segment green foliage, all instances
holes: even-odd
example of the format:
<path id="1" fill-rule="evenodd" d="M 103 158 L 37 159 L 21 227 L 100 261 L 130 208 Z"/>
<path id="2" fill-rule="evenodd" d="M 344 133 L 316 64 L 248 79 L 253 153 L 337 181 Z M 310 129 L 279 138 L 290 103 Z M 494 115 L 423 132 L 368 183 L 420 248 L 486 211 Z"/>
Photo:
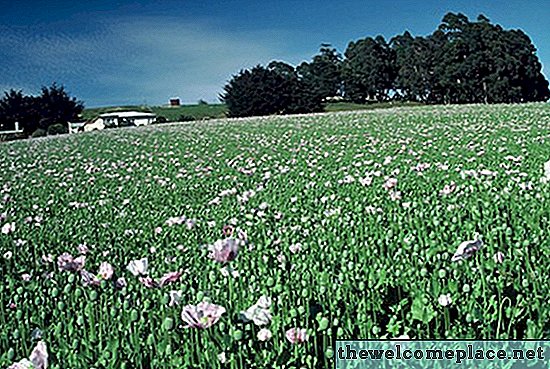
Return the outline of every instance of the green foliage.
<path id="1" fill-rule="evenodd" d="M 430 103 L 484 103 L 546 101 L 550 96 L 547 82 L 541 71 L 542 67 L 536 55 L 536 51 L 529 37 L 520 30 L 504 30 L 501 26 L 491 24 L 487 18 L 481 15 L 475 23 L 462 14 L 447 13 L 436 31 L 428 37 L 413 37 L 407 32 L 392 39 L 391 44 L 396 53 L 397 78 L 395 88 L 406 100 Z"/>
<path id="2" fill-rule="evenodd" d="M 162 116 L 169 122 L 177 122 L 182 115 L 193 117 L 196 120 L 216 118 L 221 118 L 225 117 L 226 111 L 226 106 L 223 104 L 205 104 L 197 105 L 184 105 L 176 107 L 160 106 L 142 107 L 144 106 L 122 106 L 112 107 L 90 108 L 84 110 L 82 114 L 84 120 L 90 120 L 104 113 L 108 113 L 120 111 L 138 111 L 154 113 L 158 117 Z"/>
<path id="3" fill-rule="evenodd" d="M 46 130 L 41 128 L 37 128 L 32 134 L 31 136 L 32 138 L 45 137 L 47 135 L 47 131 Z"/>
<path id="4" fill-rule="evenodd" d="M 268 68 L 257 67 L 233 77 L 221 97 L 227 104 L 230 116 L 262 115 L 320 111 L 329 97 L 345 96 L 348 101 L 360 104 L 393 100 L 434 104 L 475 103 L 514 103 L 549 100 L 550 96 L 549 84 L 541 71 L 542 67 L 531 39 L 522 30 L 504 30 L 501 26 L 491 24 L 489 19 L 481 14 L 474 23 L 462 14 L 448 13 L 443 17 L 441 25 L 430 35 L 413 37 L 408 31 L 393 38 L 388 43 L 381 35 L 350 42 L 343 57 L 327 43 L 322 45 L 319 55 L 314 56 L 312 61 L 300 64 L 296 69 L 279 62 L 272 62 Z"/>
<path id="5" fill-rule="evenodd" d="M 244 70 L 232 78 L 224 88 L 224 92 L 219 98 L 226 104 L 229 117 L 241 117 L 261 115 L 304 113 L 323 111 L 322 99 L 310 89 L 307 81 L 300 77 L 292 66 L 282 62 L 271 62 L 267 68 L 259 65 L 249 70 Z"/>
<path id="6" fill-rule="evenodd" d="M 56 124 L 49 125 L 47 129 L 47 133 L 48 135 L 52 135 L 63 134 L 68 133 L 68 129 L 67 126 L 59 123 L 56 123 Z"/>
<path id="7" fill-rule="evenodd" d="M 343 63 L 342 74 L 344 86 L 345 96 L 355 103 L 363 103 L 369 101 L 375 101 L 380 102 L 388 100 L 390 96 L 390 91 L 394 88 L 395 80 L 395 52 L 386 42 L 382 36 L 378 36 L 374 39 L 370 37 L 355 42 L 351 42 L 345 52 L 345 59 Z"/>
<path id="8" fill-rule="evenodd" d="M 65 124 L 70 121 L 76 120 L 84 107 L 82 103 L 75 98 L 69 96 L 64 87 L 54 83 L 48 87 L 42 87 L 41 94 L 37 96 L 29 96 L 23 95 L 22 91 L 11 90 L 5 93 L 4 98 L 0 100 L 0 121 L 7 122 L 8 125 L 13 125 L 17 120 L 27 136 L 34 132 L 39 128 L 45 130 L 52 124 L 60 123 Z"/>
<path id="9" fill-rule="evenodd" d="M 193 121 L 196 119 L 192 116 L 188 115 L 180 115 L 178 119 L 179 122 L 184 122 Z"/>
<path id="10" fill-rule="evenodd" d="M 166 117 L 162 116 L 157 116 L 154 123 L 156 124 L 160 124 L 165 123 L 168 121 Z"/>
<path id="11" fill-rule="evenodd" d="M 297 67 L 296 71 L 301 78 L 307 85 L 308 90 L 312 92 L 314 98 L 324 100 L 329 97 L 339 96 L 342 88 L 342 80 L 341 71 L 342 57 L 337 51 L 328 44 L 322 44 L 319 55 L 315 55 L 311 63 L 304 62 Z"/>
<path id="12" fill-rule="evenodd" d="M 549 294 L 550 184 L 540 181 L 547 161 L 550 108 L 546 103 L 517 105 L 404 107 L 373 111 L 290 117 L 251 118 L 213 124 L 188 124 L 105 131 L 36 142 L 29 140 L 0 145 L 0 181 L 3 185 L 1 227 L 14 222 L 14 229 L 0 232 L 0 368 L 7 368 L 15 361 L 29 356 L 33 346 L 33 331 L 38 327 L 50 353 L 49 368 L 283 368 L 331 368 L 335 339 L 390 339 L 406 334 L 412 339 L 500 339 L 549 338 Z M 227 310 L 216 324 L 206 329 L 183 328 L 182 307 L 205 300 L 222 306 Z M 235 260 L 223 265 L 210 259 L 206 247 L 227 235 L 227 228 L 240 228 L 248 234 L 248 244 L 241 247 Z M 79 273 L 60 270 L 56 259 L 66 251 L 76 257 L 85 252 L 85 270 L 96 276 L 103 261 L 111 263 L 115 275 L 97 285 L 85 285 Z M 252 307 L 262 294 L 271 298 L 271 338 L 265 342 L 258 340 L 259 327 L 239 318 L 239 313 Z M 167 272 L 182 271 L 181 279 L 165 287 L 147 287 L 126 268 L 130 261 L 148 257 L 148 277 L 157 280 Z M 450 261 L 458 245 L 479 232 L 485 245 L 468 260 Z M 309 340 L 293 346 L 284 333 L 294 327 L 307 329 Z M 180 215 L 197 221 L 193 227 L 166 222 Z M 170 291 L 181 292 L 180 305 L 170 305 Z M 124 276 L 128 286 L 116 289 L 114 281 Z M 390 177 L 398 180 L 392 189 L 385 185 Z M 455 188 L 444 195 L 440 191 L 454 182 Z M 449 303 L 440 304 L 440 296 L 449 296 Z M 494 257 L 498 251 L 503 253 L 500 263 Z M 226 363 L 221 365 L 219 355 L 225 353 Z"/>

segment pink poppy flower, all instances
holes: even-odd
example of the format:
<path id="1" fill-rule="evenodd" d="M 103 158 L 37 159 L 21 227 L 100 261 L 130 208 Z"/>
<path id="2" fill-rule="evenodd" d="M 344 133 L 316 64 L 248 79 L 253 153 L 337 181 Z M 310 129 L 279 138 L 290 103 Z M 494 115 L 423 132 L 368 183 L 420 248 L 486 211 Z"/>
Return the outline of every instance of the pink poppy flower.
<path id="1" fill-rule="evenodd" d="M 448 185 L 445 185 L 443 189 L 440 191 L 440 195 L 449 195 L 455 191 L 456 189 L 456 183 L 452 182 Z"/>
<path id="2" fill-rule="evenodd" d="M 398 182 L 396 178 L 389 178 L 384 184 L 384 188 L 387 190 L 393 189 L 397 184 L 397 182 Z"/>
<path id="3" fill-rule="evenodd" d="M 272 333 L 269 329 L 265 328 L 263 328 L 258 332 L 257 336 L 260 341 L 267 341 L 272 338 Z"/>
<path id="4" fill-rule="evenodd" d="M 83 269 L 80 273 L 82 278 L 82 282 L 84 286 L 88 286 L 93 285 L 91 286 L 96 286 L 100 285 L 100 279 L 95 275 Z"/>
<path id="5" fill-rule="evenodd" d="M 183 307 L 182 314 L 182 320 L 187 324 L 186 328 L 199 328 L 204 329 L 209 327 L 216 323 L 220 318 L 226 311 L 224 307 L 206 302 L 200 302 L 197 306 L 191 305 L 187 305 Z"/>
<path id="6" fill-rule="evenodd" d="M 15 231 L 15 223 L 13 222 L 9 223 L 6 223 L 1 229 L 2 234 L 4 234 L 6 235 L 11 233 Z"/>
<path id="7" fill-rule="evenodd" d="M 285 335 L 288 341 L 293 344 L 298 344 L 303 343 L 307 341 L 309 337 L 308 337 L 306 329 L 293 328 L 288 330 L 287 330 Z"/>
<path id="8" fill-rule="evenodd" d="M 181 291 L 170 291 L 169 294 L 170 299 L 169 304 L 170 307 L 172 307 L 180 304 L 182 295 Z"/>
<path id="9" fill-rule="evenodd" d="M 30 360 L 32 363 L 34 369 L 47 369 L 48 365 L 48 356 L 46 344 L 42 341 L 39 341 L 36 346 L 32 352 L 30 356 Z"/>
<path id="10" fill-rule="evenodd" d="M 34 369 L 33 363 L 27 359 L 23 359 L 11 365 L 6 369 Z"/>
<path id="11" fill-rule="evenodd" d="M 157 283 L 150 277 L 138 277 L 139 281 L 148 288 L 157 287 Z"/>
<path id="12" fill-rule="evenodd" d="M 209 254 L 209 258 L 222 263 L 228 262 L 233 260 L 236 258 L 241 241 L 236 239 L 230 238 L 225 239 L 216 241 L 213 245 L 208 245 Z"/>
<path id="13" fill-rule="evenodd" d="M 85 264 L 86 258 L 85 256 L 80 256 L 75 258 L 70 254 L 65 252 L 57 258 L 57 262 L 58 266 L 61 271 L 78 271 L 82 270 Z"/>
<path id="14" fill-rule="evenodd" d="M 270 323 L 272 319 L 271 313 L 269 309 L 271 305 L 271 299 L 265 296 L 261 296 L 257 302 L 257 303 L 248 308 L 246 311 L 242 311 L 241 314 L 244 318 L 245 321 L 253 321 L 255 325 L 259 326 L 266 325 Z"/>
<path id="15" fill-rule="evenodd" d="M 439 295 L 438 302 L 441 306 L 445 307 L 451 304 L 453 302 L 449 293 L 445 294 Z"/>
<path id="16" fill-rule="evenodd" d="M 300 243 L 298 243 L 290 245 L 289 250 L 294 254 L 300 251 L 302 247 Z"/>
<path id="17" fill-rule="evenodd" d="M 166 274 L 159 279 L 158 284 L 161 287 L 174 282 L 178 280 L 181 276 L 183 272 L 177 271 L 175 272 L 170 272 Z"/>
<path id="18" fill-rule="evenodd" d="M 88 253 L 89 252 L 89 248 L 85 243 L 77 246 L 77 249 L 80 254 L 84 255 Z"/>
<path id="19" fill-rule="evenodd" d="M 119 277 L 115 282 L 115 287 L 121 289 L 127 286 L 127 283 L 124 277 Z"/>
<path id="20" fill-rule="evenodd" d="M 130 262 L 127 266 L 127 270 L 131 272 L 134 276 L 144 275 L 147 274 L 148 263 L 148 259 L 147 258 L 143 258 L 139 260 L 134 260 Z"/>
<path id="21" fill-rule="evenodd" d="M 230 225 L 224 225 L 222 231 L 224 237 L 231 237 L 233 235 L 234 231 L 234 227 Z"/>
<path id="22" fill-rule="evenodd" d="M 109 280 L 112 276 L 114 271 L 112 265 L 107 262 L 104 262 L 100 264 L 99 271 L 98 273 L 99 277 L 105 280 Z"/>

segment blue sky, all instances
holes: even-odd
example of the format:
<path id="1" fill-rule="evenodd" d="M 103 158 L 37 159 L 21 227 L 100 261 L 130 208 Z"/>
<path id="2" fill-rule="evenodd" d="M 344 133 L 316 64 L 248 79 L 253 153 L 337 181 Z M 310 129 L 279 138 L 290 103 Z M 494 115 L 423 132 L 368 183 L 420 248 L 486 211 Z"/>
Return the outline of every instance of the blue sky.
<path id="1" fill-rule="evenodd" d="M 550 72 L 550 0 L 477 0 L 372 1 L 368 0 L 318 1 L 295 1 L 291 0 L 259 1 L 232 0 L 214 1 L 137 1 L 133 0 L 113 1 L 62 1 L 58 0 L 36 1 L 1 1 L 0 24 L 0 90 L 19 88 L 28 93 L 36 93 L 42 85 L 48 85 L 54 81 L 64 84 L 69 92 L 81 99 L 90 107 L 126 104 L 164 105 L 171 96 L 178 96 L 186 103 L 194 103 L 201 99 L 214 103 L 227 80 L 241 69 L 275 60 L 282 60 L 295 65 L 316 55 L 321 43 L 330 43 L 343 53 L 349 41 L 380 34 L 388 38 L 407 30 L 414 34 L 427 35 L 435 29 L 447 11 L 462 12 L 474 20 L 480 12 L 505 28 L 521 28 L 530 36 L 538 50 L 539 58 Z"/>

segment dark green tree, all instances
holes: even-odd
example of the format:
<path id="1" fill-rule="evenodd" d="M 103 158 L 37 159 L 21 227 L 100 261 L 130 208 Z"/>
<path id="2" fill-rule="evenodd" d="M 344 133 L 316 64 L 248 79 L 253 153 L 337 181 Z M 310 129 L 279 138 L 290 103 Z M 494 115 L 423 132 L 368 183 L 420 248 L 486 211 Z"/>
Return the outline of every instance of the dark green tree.
<path id="1" fill-rule="evenodd" d="M 306 113 L 317 111 L 322 111 L 323 107 L 321 103 L 313 98 L 305 83 L 298 76 L 293 66 L 282 62 L 275 61 L 264 67 L 259 65 L 249 70 L 244 70 L 232 78 L 224 88 L 224 92 L 219 98 L 227 105 L 228 116 L 233 117 L 279 114 Z"/>
<path id="2" fill-rule="evenodd" d="M 343 64 L 342 73 L 345 95 L 354 102 L 360 103 L 374 100 L 378 102 L 388 100 L 395 85 L 395 52 L 388 44 L 382 36 L 378 36 L 374 39 L 369 37 L 355 42 L 351 42 L 345 52 L 345 59 Z"/>
<path id="3" fill-rule="evenodd" d="M 427 103 L 434 99 L 433 93 L 435 92 L 433 87 L 435 82 L 434 69 L 436 65 L 435 60 L 438 45 L 436 41 L 430 38 L 418 37 L 413 37 L 408 31 L 403 34 L 395 37 L 391 41 L 391 46 L 395 53 L 395 70 L 396 74 L 395 85 L 395 89 L 401 98 L 408 101 L 414 101 Z"/>
<path id="4" fill-rule="evenodd" d="M 0 122 L 8 129 L 13 129 L 15 122 L 19 122 L 20 126 L 23 130 L 24 134 L 30 135 L 39 128 L 47 132 L 49 125 L 58 124 L 65 125 L 72 120 L 76 120 L 83 109 L 83 104 L 75 98 L 69 96 L 63 86 L 59 86 L 55 83 L 48 87 L 43 87 L 39 96 L 30 96 L 24 95 L 22 91 L 12 90 L 5 92 L 4 96 L 0 101 Z"/>
<path id="5" fill-rule="evenodd" d="M 432 37 L 444 39 L 443 45 L 439 47 L 434 58 L 436 62 L 435 75 L 437 80 L 433 87 L 441 91 L 442 99 L 434 102 L 453 103 L 486 103 L 509 102 L 544 101 L 549 98 L 548 84 L 541 72 L 541 65 L 536 55 L 536 50 L 529 37 L 519 30 L 503 30 L 501 26 L 491 24 L 487 17 L 480 15 L 475 23 L 462 14 L 449 13 L 443 18 L 442 23 Z"/>
<path id="6" fill-rule="evenodd" d="M 39 112 L 36 108 L 36 101 L 34 97 L 24 95 L 22 91 L 11 89 L 10 91 L 4 92 L 4 96 L 0 101 L 0 122 L 3 130 L 13 130 L 15 127 L 15 122 L 19 122 L 19 127 L 22 128 L 25 134 L 29 135 L 37 129 L 40 118 Z"/>
<path id="7" fill-rule="evenodd" d="M 332 48 L 330 44 L 322 44 L 318 55 L 315 55 L 310 63 L 304 62 L 295 69 L 303 82 L 307 85 L 313 95 L 325 101 L 326 98 L 340 95 L 342 87 L 342 80 L 341 71 L 342 57 L 335 48 Z"/>
<path id="8" fill-rule="evenodd" d="M 67 122 L 78 119 L 78 115 L 83 111 L 84 107 L 83 103 L 75 98 L 70 96 L 65 90 L 64 86 L 59 86 L 54 82 L 50 87 L 42 87 L 41 94 L 36 99 L 36 107 L 42 119 L 49 121 L 48 125 L 53 124 L 67 124 Z M 40 127 L 46 129 L 48 127 Z"/>

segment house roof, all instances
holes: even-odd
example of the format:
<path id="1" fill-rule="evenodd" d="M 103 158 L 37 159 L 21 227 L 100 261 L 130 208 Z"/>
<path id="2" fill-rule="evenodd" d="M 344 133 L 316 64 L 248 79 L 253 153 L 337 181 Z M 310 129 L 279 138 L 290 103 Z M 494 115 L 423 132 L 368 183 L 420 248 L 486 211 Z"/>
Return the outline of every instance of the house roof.
<path id="1" fill-rule="evenodd" d="M 105 113 L 100 115 L 101 118 L 115 117 L 122 118 L 129 118 L 134 117 L 132 118 L 145 117 L 155 117 L 156 115 L 152 113 L 148 113 L 135 111 L 124 111 L 126 112 L 121 112 Z"/>

